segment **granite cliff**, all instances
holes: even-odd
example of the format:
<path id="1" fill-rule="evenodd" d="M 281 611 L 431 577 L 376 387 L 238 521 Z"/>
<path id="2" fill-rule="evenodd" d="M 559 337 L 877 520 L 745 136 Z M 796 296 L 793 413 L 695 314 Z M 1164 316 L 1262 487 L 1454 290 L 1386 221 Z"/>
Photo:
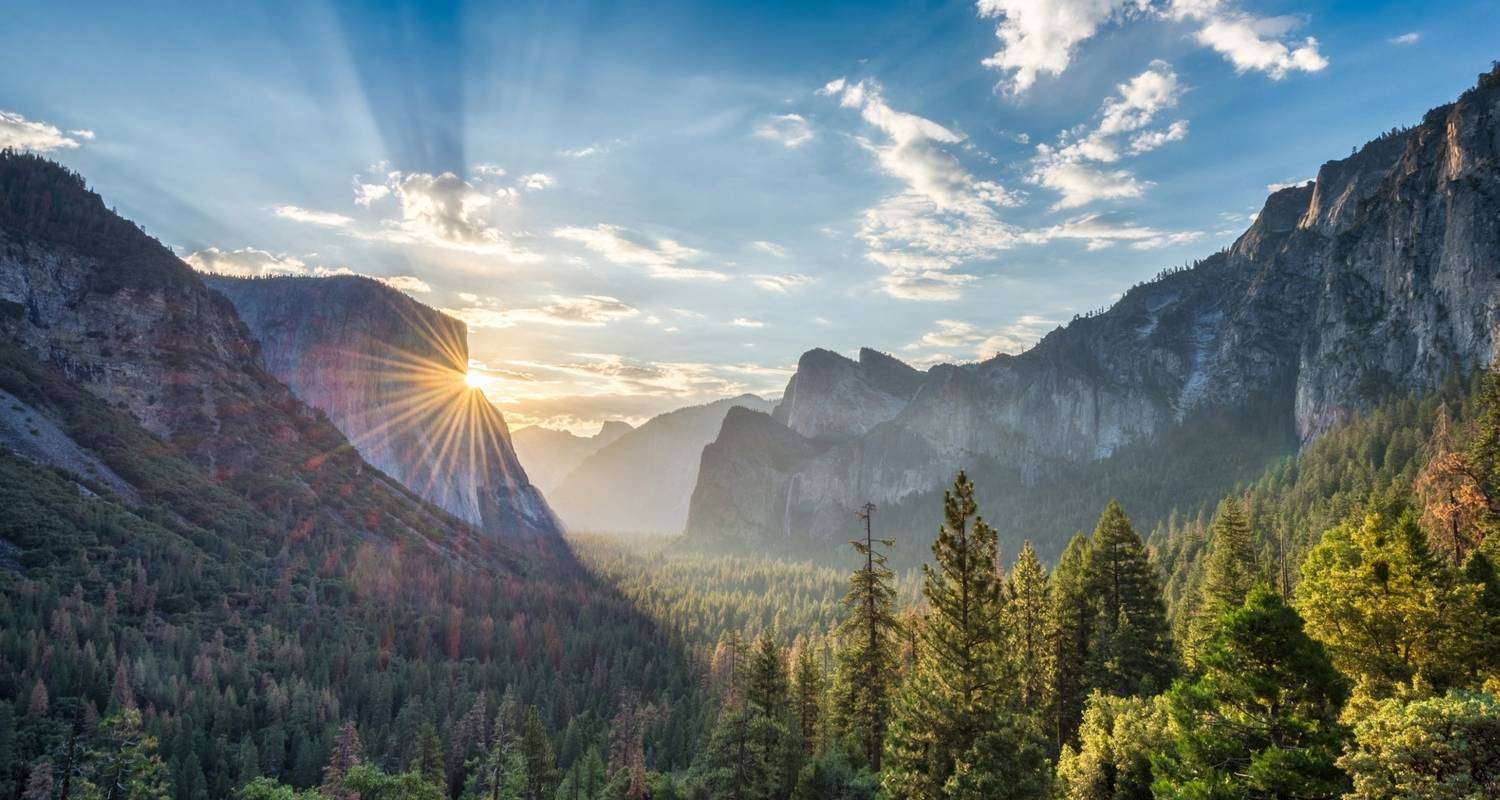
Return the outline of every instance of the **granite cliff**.
<path id="1" fill-rule="evenodd" d="M 535 426 L 528 426 L 512 432 L 512 440 L 518 457 L 535 484 L 545 493 L 553 491 L 582 461 L 634 429 L 627 422 L 610 420 L 603 423 L 599 431 L 591 436 L 579 436 L 570 432 Z"/>
<path id="2" fill-rule="evenodd" d="M 921 374 L 867 350 L 855 361 L 819 349 L 805 355 L 772 417 L 732 414 L 705 454 L 687 525 L 690 541 L 752 549 L 769 540 L 842 543 L 853 508 L 872 500 L 900 518 L 926 519 L 905 508 L 930 498 L 960 466 L 1004 476 L 991 493 L 1008 517 L 1022 518 L 1034 487 L 1068 482 L 1086 471 L 1101 497 L 1074 493 L 1073 500 L 1093 513 L 1133 475 L 1103 474 L 1116 465 L 1174 458 L 1164 441 L 1183 442 L 1186 430 L 1240 420 L 1226 428 L 1275 459 L 1389 393 L 1433 388 L 1447 375 L 1493 362 L 1500 344 L 1500 87 L 1470 90 L 1457 102 L 1433 110 L 1414 128 L 1391 132 L 1319 170 L 1315 181 L 1273 193 L 1250 228 L 1223 252 L 1134 288 L 1107 310 L 1055 330 L 1026 352 L 963 365 L 938 365 Z M 1070 529 L 1021 531 L 1053 552 Z"/>
<path id="3" fill-rule="evenodd" d="M 516 457 L 506 423 L 498 410 L 464 381 L 468 363 L 466 326 L 372 279 L 350 276 L 246 279 L 207 275 L 203 280 L 230 301 L 259 344 L 260 363 L 302 401 L 326 414 L 366 461 L 401 482 L 419 496 L 497 537 L 520 538 L 559 536 L 562 527 Z"/>

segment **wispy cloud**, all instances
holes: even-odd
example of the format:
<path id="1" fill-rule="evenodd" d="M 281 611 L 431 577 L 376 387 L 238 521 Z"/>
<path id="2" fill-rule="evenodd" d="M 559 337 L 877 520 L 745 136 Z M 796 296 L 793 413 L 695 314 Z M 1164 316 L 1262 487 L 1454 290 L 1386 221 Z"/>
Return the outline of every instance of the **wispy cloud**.
<path id="1" fill-rule="evenodd" d="M 65 133 L 54 125 L 31 120 L 16 112 L 0 111 L 0 149 L 8 148 L 43 153 L 80 147 L 80 140 L 92 140 L 95 134 L 88 130 L 72 130 Z"/>
<path id="2" fill-rule="evenodd" d="M 1184 90 L 1175 72 L 1166 62 L 1155 61 L 1148 69 L 1117 87 L 1117 92 L 1103 103 L 1098 114 L 1098 124 L 1092 129 L 1082 126 L 1063 132 L 1055 144 L 1038 144 L 1037 165 L 1027 180 L 1058 192 L 1061 198 L 1053 205 L 1055 209 L 1076 208 L 1098 200 L 1139 197 L 1151 184 L 1138 178 L 1128 169 L 1099 167 L 1094 164 L 1113 164 L 1126 155 L 1138 155 L 1187 136 L 1187 121 L 1178 120 L 1163 128 L 1147 130 L 1159 113 L 1175 106 Z"/>
<path id="3" fill-rule="evenodd" d="M 788 148 L 796 148 L 814 139 L 814 133 L 809 123 L 803 116 L 793 113 L 785 113 L 771 116 L 755 128 L 754 132 L 757 137 L 776 142 Z"/>
<path id="4" fill-rule="evenodd" d="M 587 327 L 601 327 L 616 321 L 636 316 L 640 313 L 636 308 L 615 298 L 602 295 L 583 295 L 579 296 L 553 296 L 550 301 L 539 306 L 508 309 L 495 308 L 492 300 L 489 305 L 472 305 L 460 308 L 444 308 L 443 312 L 463 321 L 472 328 L 505 328 L 528 322 L 552 325 Z M 480 298 L 470 295 L 469 303 L 479 302 Z"/>
<path id="5" fill-rule="evenodd" d="M 600 224 L 591 227 L 561 227 L 552 231 L 555 237 L 576 242 L 613 263 L 644 268 L 651 277 L 667 279 L 724 281 L 729 277 L 726 273 L 685 265 L 701 257 L 702 253 L 668 238 L 650 238 L 616 225 Z"/>
<path id="6" fill-rule="evenodd" d="M 974 177 L 946 147 L 963 143 L 965 136 L 927 118 L 893 109 L 884 99 L 881 86 L 873 81 L 850 82 L 840 78 L 827 84 L 819 93 L 838 99 L 842 107 L 859 110 L 864 121 L 881 134 L 881 141 L 861 140 L 861 144 L 875 156 L 882 170 L 905 184 L 905 189 L 864 212 L 859 235 L 867 247 L 867 257 L 887 271 L 879 283 L 886 294 L 903 299 L 942 301 L 956 299 L 962 287 L 976 278 L 953 269 L 968 259 L 991 254 L 1014 241 L 1014 232 L 998 218 L 997 209 L 1014 203 L 1016 199 L 998 183 Z"/>
<path id="7" fill-rule="evenodd" d="M 934 328 L 903 348 L 908 354 L 929 351 L 926 355 L 912 357 L 913 362 L 925 366 L 953 359 L 949 351 L 967 351 L 976 358 L 987 359 L 999 353 L 1018 353 L 1031 346 L 1047 332 L 1058 325 L 1057 321 L 1034 315 L 1024 315 L 1013 322 L 1002 326 L 998 330 L 988 331 L 972 323 L 948 319 L 937 320 Z"/>
<path id="8" fill-rule="evenodd" d="M 297 222 L 332 227 L 344 227 L 354 222 L 350 217 L 332 212 L 308 209 L 291 205 L 283 205 L 275 208 L 274 212 L 276 216 Z"/>
<path id="9" fill-rule="evenodd" d="M 1389 38 L 1388 42 L 1399 45 L 1408 45 L 1417 43 L 1422 37 L 1421 31 L 1412 31 Z"/>
<path id="10" fill-rule="evenodd" d="M 763 274 L 753 275 L 752 279 L 756 286 L 764 290 L 783 294 L 812 282 L 813 278 L 802 274 L 793 273 L 789 274 Z"/>

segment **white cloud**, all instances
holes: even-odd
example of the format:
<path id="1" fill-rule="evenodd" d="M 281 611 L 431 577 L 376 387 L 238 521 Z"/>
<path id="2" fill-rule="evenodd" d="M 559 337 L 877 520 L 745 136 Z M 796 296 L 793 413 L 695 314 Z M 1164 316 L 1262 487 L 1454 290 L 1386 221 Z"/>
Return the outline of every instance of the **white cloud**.
<path id="1" fill-rule="evenodd" d="M 355 179 L 355 201 L 357 205 L 367 207 L 378 201 L 391 195 L 391 189 L 388 185 L 381 183 L 365 183 Z"/>
<path id="2" fill-rule="evenodd" d="M 1017 353 L 1031 346 L 1047 332 L 1057 326 L 1058 322 L 1035 315 L 1026 315 L 994 332 L 988 332 L 971 323 L 947 319 L 936 320 L 935 328 L 904 347 L 905 352 L 940 351 L 912 359 L 914 364 L 926 366 L 951 360 L 950 351 L 967 350 L 981 360 L 999 353 Z"/>
<path id="3" fill-rule="evenodd" d="M 1288 34 L 1303 24 L 1303 19 L 1293 16 L 1259 17 L 1238 10 L 1225 0 L 1172 0 L 1166 14 L 1174 19 L 1199 23 L 1201 27 L 1196 34 L 1197 41 L 1221 54 L 1242 74 L 1251 70 L 1265 73 L 1274 80 L 1280 80 L 1293 71 L 1316 72 L 1326 67 L 1329 61 L 1319 53 L 1317 40 L 1311 36 L 1299 41 L 1288 40 Z"/>
<path id="4" fill-rule="evenodd" d="M 552 231 L 555 237 L 576 242 L 613 263 L 646 268 L 648 274 L 653 277 L 667 279 L 727 280 L 729 276 L 721 272 L 683 265 L 700 257 L 702 252 L 667 238 L 651 239 L 616 225 L 598 224 L 591 228 L 581 227 L 562 227 Z"/>
<path id="5" fill-rule="evenodd" d="M 751 276 L 755 285 L 764 290 L 780 293 L 786 293 L 791 290 L 811 282 L 813 278 L 800 274 L 760 274 Z"/>
<path id="6" fill-rule="evenodd" d="M 773 256 L 779 259 L 783 259 L 787 256 L 787 252 L 784 247 L 770 241 L 758 240 L 750 243 L 751 248 L 765 254 Z"/>
<path id="7" fill-rule="evenodd" d="M 432 287 L 427 283 L 416 276 L 388 276 L 386 277 L 379 277 L 375 279 L 397 290 L 410 293 L 431 293 Z"/>
<path id="8" fill-rule="evenodd" d="M 864 121 L 883 135 L 883 142 L 859 141 L 875 156 L 881 169 L 904 184 L 905 189 L 864 212 L 859 236 L 868 248 L 867 259 L 887 269 L 879 284 L 889 296 L 917 300 L 956 300 L 962 286 L 973 281 L 974 276 L 951 271 L 968 259 L 989 255 L 1013 241 L 1013 230 L 998 218 L 997 209 L 1016 203 L 1016 198 L 996 182 L 975 178 L 945 146 L 959 146 L 966 137 L 931 120 L 893 109 L 885 102 L 880 84 L 873 81 L 851 83 L 841 78 L 827 84 L 818 93 L 838 99 L 842 107 L 859 110 Z"/>
<path id="9" fill-rule="evenodd" d="M 43 122 L 29 120 L 18 112 L 0 111 L 0 149 L 9 148 L 44 153 L 62 149 L 77 149 L 80 145 L 79 139 L 89 140 L 94 138 L 94 133 L 86 130 L 73 130 L 66 133 L 54 126 Z"/>
<path id="10" fill-rule="evenodd" d="M 1000 19 L 995 33 L 1001 43 L 1001 49 L 983 61 L 984 65 L 1006 73 L 1005 88 L 1013 94 L 1023 93 L 1033 85 L 1039 74 L 1059 75 L 1069 66 L 1076 45 L 1094 36 L 1103 24 L 1124 14 L 1140 4 L 1135 0 L 978 0 L 979 16 Z"/>
<path id="11" fill-rule="evenodd" d="M 1303 186 L 1313 181 L 1312 177 L 1303 179 L 1296 179 L 1288 181 L 1272 183 L 1267 185 L 1266 189 L 1269 194 L 1273 194 L 1284 189 Z"/>
<path id="12" fill-rule="evenodd" d="M 615 298 L 602 295 L 585 295 L 572 297 L 553 296 L 548 303 L 540 306 L 505 310 L 476 305 L 455 309 L 442 309 L 444 313 L 463 321 L 471 328 L 505 328 L 526 322 L 564 326 L 601 327 L 615 321 L 639 315 L 638 309 Z"/>
<path id="13" fill-rule="evenodd" d="M 185 255 L 182 260 L 197 271 L 214 274 L 238 277 L 256 277 L 312 274 L 310 268 L 301 260 L 285 254 L 275 254 L 268 251 L 254 248 L 245 248 L 225 251 L 214 246 Z"/>
<path id="14" fill-rule="evenodd" d="M 552 176 L 542 173 L 533 173 L 521 177 L 518 184 L 523 188 L 529 191 L 534 191 L 549 188 L 555 185 L 555 180 Z"/>
<path id="15" fill-rule="evenodd" d="M 598 155 L 604 155 L 626 143 L 621 139 L 617 138 L 606 141 L 592 143 L 583 147 L 571 149 L 560 150 L 561 155 L 571 158 L 587 158 Z"/>
<path id="16" fill-rule="evenodd" d="M 1418 31 L 1412 31 L 1393 37 L 1388 40 L 1391 44 L 1406 45 L 1413 44 L 1419 41 L 1422 37 L 1422 33 Z"/>
<path id="17" fill-rule="evenodd" d="M 1184 89 L 1169 64 L 1156 60 L 1146 70 L 1118 86 L 1116 94 L 1106 99 L 1098 112 L 1099 122 L 1093 129 L 1081 126 L 1063 132 L 1055 144 L 1038 144 L 1036 165 L 1028 181 L 1057 191 L 1060 196 L 1053 209 L 1076 208 L 1098 200 L 1137 198 L 1153 184 L 1139 179 L 1128 169 L 1092 167 L 1088 162 L 1115 163 L 1125 155 L 1137 155 L 1185 137 L 1188 129 L 1187 121 L 1179 120 L 1162 129 L 1147 130 L 1159 113 L 1176 106 Z"/>
<path id="18" fill-rule="evenodd" d="M 333 227 L 346 227 L 354 220 L 346 216 L 332 212 L 307 209 L 291 205 L 282 205 L 274 209 L 276 216 L 302 223 Z"/>
<path id="19" fill-rule="evenodd" d="M 1081 240 L 1086 242 L 1089 249 L 1096 250 L 1105 248 L 1120 242 L 1129 243 L 1132 248 L 1146 250 L 1189 243 L 1199 239 L 1204 235 L 1198 231 L 1165 231 L 1142 225 L 1115 222 L 1100 214 L 1087 214 L 1050 226 L 1029 231 L 1024 235 L 1028 243 L 1038 244 L 1058 240 Z"/>
<path id="20" fill-rule="evenodd" d="M 473 165 L 470 169 L 471 174 L 475 177 L 481 178 L 490 177 L 502 177 L 508 173 L 504 168 L 492 163 L 485 162 L 481 162 Z"/>
<path id="21" fill-rule="evenodd" d="M 739 317 L 732 320 L 731 324 L 739 327 L 756 328 L 760 328 L 764 327 L 764 323 L 760 321 L 743 317 Z"/>
<path id="22" fill-rule="evenodd" d="M 96 135 L 92 130 L 84 129 L 73 129 L 68 131 L 69 134 L 85 140 L 93 140 Z"/>
<path id="23" fill-rule="evenodd" d="M 755 129 L 754 134 L 758 137 L 779 143 L 788 148 L 796 148 L 812 140 L 815 137 L 811 127 L 805 118 L 795 112 L 772 116 Z"/>
<path id="24" fill-rule="evenodd" d="M 385 185 L 397 201 L 400 217 L 383 220 L 379 232 L 358 235 L 366 238 L 400 244 L 428 245 L 479 254 L 498 256 L 517 263 L 538 261 L 540 256 L 516 245 L 492 220 L 496 196 L 449 172 L 439 174 L 391 172 L 386 177 Z"/>
<path id="25" fill-rule="evenodd" d="M 977 0 L 978 15 L 999 20 L 996 33 L 1002 48 L 982 63 L 1003 73 L 1002 85 L 1008 93 L 1021 94 L 1033 86 L 1039 75 L 1061 75 L 1069 66 L 1079 45 L 1097 34 L 1108 23 L 1144 17 L 1153 17 L 1196 24 L 1195 41 L 1220 53 L 1241 73 L 1254 70 L 1278 80 L 1295 71 L 1316 72 L 1328 66 L 1315 38 L 1291 39 L 1289 34 L 1303 23 L 1301 18 L 1292 16 L 1258 17 L 1236 9 L 1232 0 L 1030 0 Z"/>

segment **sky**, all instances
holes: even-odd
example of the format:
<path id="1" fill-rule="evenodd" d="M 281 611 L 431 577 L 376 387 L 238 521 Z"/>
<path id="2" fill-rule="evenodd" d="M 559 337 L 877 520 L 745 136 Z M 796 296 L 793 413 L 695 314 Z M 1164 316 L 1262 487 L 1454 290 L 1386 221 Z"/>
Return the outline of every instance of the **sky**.
<path id="1" fill-rule="evenodd" d="M 377 278 L 469 323 L 471 373 L 511 422 L 591 432 L 606 418 L 638 423 L 658 412 L 745 392 L 778 396 L 804 350 L 876 348 L 923 367 L 1021 351 L 1070 318 L 1106 306 L 1132 285 L 1226 247 L 1250 222 L 1271 188 L 1313 178 L 1320 164 L 1455 97 L 1500 55 L 1500 0 L 1430 3 L 1245 0 L 981 0 L 977 2 L 591 3 L 527 3 L 12 3 L 0 32 L 0 145 L 40 151 L 81 173 L 108 203 L 202 270 L 244 275 L 358 273 Z"/>

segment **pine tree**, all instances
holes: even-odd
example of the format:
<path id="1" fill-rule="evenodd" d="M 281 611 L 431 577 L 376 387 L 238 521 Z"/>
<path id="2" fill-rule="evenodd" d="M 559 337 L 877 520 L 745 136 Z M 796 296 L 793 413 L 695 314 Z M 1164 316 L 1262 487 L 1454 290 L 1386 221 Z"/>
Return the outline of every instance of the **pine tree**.
<path id="1" fill-rule="evenodd" d="M 893 539 L 875 539 L 871 534 L 870 507 L 865 509 L 866 537 L 850 543 L 863 561 L 862 566 L 851 574 L 848 591 L 843 600 L 845 615 L 838 632 L 842 645 L 839 651 L 832 699 L 836 730 L 860 743 L 865 764 L 873 771 L 879 772 L 883 764 L 883 749 L 889 722 L 891 697 L 897 677 L 895 595 L 892 572 L 887 566 L 887 555 L 878 548 L 894 547 Z"/>
<path id="2" fill-rule="evenodd" d="M 819 662 L 816 641 L 805 638 L 799 645 L 794 661 L 792 681 L 792 712 L 801 751 L 804 756 L 811 756 L 819 746 L 819 736 L 824 690 L 824 679 L 822 667 Z"/>
<path id="3" fill-rule="evenodd" d="M 520 746 L 524 761 L 525 772 L 524 793 L 521 800 L 549 800 L 550 789 L 554 778 L 555 758 L 541 715 L 535 706 L 530 706 L 527 712 Z"/>
<path id="4" fill-rule="evenodd" d="M 918 800 L 1006 796 L 1013 798 L 1041 797 L 1046 790 L 1045 761 L 1036 731 L 1016 711 L 1002 647 L 1005 637 L 1000 627 L 1004 590 L 998 567 L 998 543 L 995 531 L 978 516 L 972 483 L 962 471 L 944 499 L 945 521 L 932 548 L 936 565 L 924 564 L 924 595 L 930 607 L 922 620 L 916 666 L 901 687 L 887 742 L 887 763 L 881 781 L 889 795 Z"/>
<path id="5" fill-rule="evenodd" d="M 322 782 L 319 789 L 320 793 L 329 800 L 358 800 L 357 796 L 342 785 L 349 771 L 361 764 L 363 757 L 363 746 L 353 720 L 344 722 L 336 734 L 330 759 L 322 774 Z"/>
<path id="6" fill-rule="evenodd" d="M 1095 611 L 1087 584 L 1086 565 L 1089 559 L 1089 540 L 1080 533 L 1072 539 L 1060 559 L 1052 577 L 1048 627 L 1050 638 L 1050 667 L 1048 693 L 1051 698 L 1050 725 L 1054 754 L 1065 744 L 1075 741 L 1089 689 L 1088 668 L 1088 645 L 1092 637 Z"/>
<path id="7" fill-rule="evenodd" d="M 1258 574 L 1250 527 L 1240 504 L 1235 498 L 1224 498 L 1219 504 L 1209 530 L 1209 540 L 1203 576 L 1199 584 L 1195 613 L 1185 649 L 1190 660 L 1194 659 L 1197 645 L 1212 634 L 1214 624 L 1225 612 L 1240 607 L 1256 583 Z"/>
<path id="8" fill-rule="evenodd" d="M 1319 643 L 1305 633 L 1301 617 L 1264 584 L 1254 589 L 1242 608 L 1224 613 L 1199 654 L 1203 674 L 1192 683 L 1180 683 L 1167 694 L 1177 740 L 1174 748 L 1156 761 L 1153 791 L 1156 800 L 1198 800 L 1202 798 L 1276 798 L 1280 800 L 1321 800 L 1340 796 L 1348 781 L 1334 764 L 1348 735 L 1337 719 L 1348 690 Z"/>
<path id="9" fill-rule="evenodd" d="M 1085 570 L 1086 589 L 1096 606 L 1089 647 L 1089 669 L 1092 686 L 1114 695 L 1149 694 L 1168 686 L 1173 670 L 1171 647 L 1158 577 L 1144 545 L 1117 502 L 1111 501 L 1101 516 L 1089 547 Z"/>
<path id="10" fill-rule="evenodd" d="M 1165 698 L 1115 697 L 1095 692 L 1088 699 L 1078 737 L 1079 746 L 1065 745 L 1058 760 L 1056 796 L 1060 800 L 1153 800 L 1151 788 L 1154 781 L 1151 758 L 1171 747 Z"/>
<path id="11" fill-rule="evenodd" d="M 1481 535 L 1486 537 L 1500 529 L 1500 370 L 1493 370 L 1484 377 L 1480 392 L 1479 407 L 1474 433 L 1468 448 L 1468 465 L 1471 475 L 1484 499 L 1484 507 L 1480 515 Z"/>
<path id="12" fill-rule="evenodd" d="M 1019 689 L 1019 702 L 1027 709 L 1042 709 L 1048 704 L 1047 690 L 1052 654 L 1049 646 L 1052 636 L 1049 627 L 1049 598 L 1048 577 L 1031 544 L 1027 540 L 1008 577 L 1002 625 L 1007 637 L 1005 649 L 1012 662 Z"/>
<path id="13" fill-rule="evenodd" d="M 1477 685 L 1489 668 L 1486 635 L 1498 623 L 1483 606 L 1484 588 L 1447 569 L 1433 556 L 1415 518 L 1408 512 L 1392 523 L 1377 513 L 1331 528 L 1305 559 L 1295 597 L 1310 633 L 1324 644 L 1338 669 L 1355 680 L 1355 697 L 1349 712 L 1354 719 L 1365 714 L 1369 702 L 1416 690 L 1431 692 Z"/>
<path id="14" fill-rule="evenodd" d="M 786 666 L 783 651 L 769 632 L 763 632 L 757 640 L 749 660 L 746 698 L 753 710 L 762 715 L 772 719 L 780 719 L 786 710 L 789 690 Z"/>
<path id="15" fill-rule="evenodd" d="M 168 772 L 160 757 L 156 738 L 143 732 L 140 710 L 128 708 L 118 711 L 101 721 L 95 743 L 88 755 L 90 779 L 80 789 L 80 796 L 96 795 L 104 800 L 167 800 Z"/>
<path id="16" fill-rule="evenodd" d="M 742 702 L 733 701 L 723 705 L 704 753 L 704 780 L 714 800 L 766 800 L 771 797 L 775 780 L 771 758 L 764 748 L 769 721 Z"/>
<path id="17" fill-rule="evenodd" d="M 25 789 L 21 796 L 23 800 L 51 800 L 54 789 L 54 775 L 52 762 L 48 759 L 42 759 L 33 766 L 28 776 Z"/>
<path id="18" fill-rule="evenodd" d="M 437 786 L 446 788 L 447 782 L 442 751 L 442 746 L 435 727 L 430 721 L 423 725 L 415 743 L 409 770 L 420 775 L 423 780 Z"/>

